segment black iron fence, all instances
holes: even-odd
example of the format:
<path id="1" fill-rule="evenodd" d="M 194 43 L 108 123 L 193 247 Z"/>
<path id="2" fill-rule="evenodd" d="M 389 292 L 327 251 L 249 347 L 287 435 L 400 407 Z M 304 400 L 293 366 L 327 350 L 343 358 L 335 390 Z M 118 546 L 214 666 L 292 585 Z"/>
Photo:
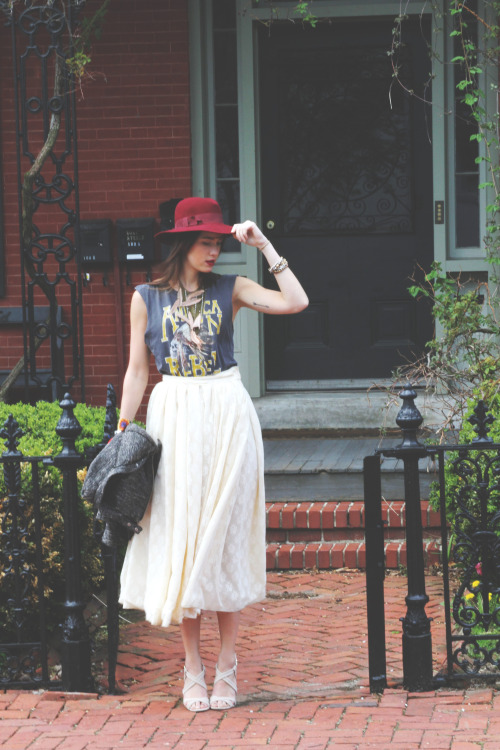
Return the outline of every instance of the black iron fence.
<path id="1" fill-rule="evenodd" d="M 487 434 L 493 420 L 482 400 L 478 403 L 470 420 L 477 435 L 469 444 L 424 445 L 417 440 L 417 432 L 423 420 L 414 402 L 416 394 L 409 384 L 400 393 L 403 404 L 396 421 L 403 434 L 403 441 L 395 448 L 378 451 L 364 460 L 366 548 L 367 562 L 367 602 L 370 688 L 375 693 L 387 687 L 386 670 L 384 599 L 384 533 L 382 513 L 381 457 L 399 458 L 403 461 L 406 522 L 408 593 L 405 600 L 407 609 L 402 622 L 403 686 L 412 691 L 426 691 L 440 685 L 474 679 L 498 679 L 500 675 L 500 446 Z M 430 598 L 426 595 L 420 493 L 419 460 L 431 457 L 437 460 L 438 472 L 437 476 L 441 522 L 441 545 L 447 657 L 445 671 L 433 675 L 431 631 L 431 621 L 424 610 Z"/>
<path id="2" fill-rule="evenodd" d="M 84 617 L 85 602 L 82 595 L 81 540 L 77 471 L 87 465 L 112 436 L 116 428 L 116 398 L 112 386 L 108 386 L 103 440 L 84 455 L 76 451 L 75 442 L 82 429 L 73 412 L 75 404 L 67 393 L 59 404 L 63 412 L 55 429 L 64 447 L 56 457 L 22 455 L 18 447 L 22 432 L 11 414 L 0 433 L 7 447 L 0 457 L 3 468 L 6 492 L 0 511 L 0 577 L 3 594 L 2 599 L 3 638 L 0 642 L 0 688 L 11 689 L 42 687 L 86 692 L 93 689 L 91 669 L 91 644 L 88 625 Z M 65 594 L 60 638 L 61 676 L 53 678 L 49 670 L 47 634 L 47 600 L 44 583 L 44 557 L 51 553 L 43 536 L 40 489 L 40 476 L 47 466 L 56 466 L 62 474 L 62 508 L 64 524 L 64 562 Z M 108 614 L 109 680 L 110 693 L 114 691 L 114 671 L 118 641 L 116 551 L 102 547 L 111 610 Z M 29 502 L 23 497 L 22 472 L 26 473 L 31 489 Z M 33 623 L 33 601 L 38 615 Z"/>

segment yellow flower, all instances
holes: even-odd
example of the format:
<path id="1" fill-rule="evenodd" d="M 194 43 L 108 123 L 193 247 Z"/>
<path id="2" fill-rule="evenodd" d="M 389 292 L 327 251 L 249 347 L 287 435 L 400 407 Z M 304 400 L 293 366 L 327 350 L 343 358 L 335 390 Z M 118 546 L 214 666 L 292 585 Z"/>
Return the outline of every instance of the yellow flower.
<path id="1" fill-rule="evenodd" d="M 489 601 L 491 601 L 492 597 L 493 596 L 491 592 L 490 592 L 488 596 Z"/>
<path id="2" fill-rule="evenodd" d="M 466 592 L 464 598 L 467 600 L 473 599 L 475 595 L 475 594 L 471 592 Z"/>
<path id="3" fill-rule="evenodd" d="M 471 587 L 474 588 L 478 587 L 480 585 L 480 581 L 478 580 L 476 580 L 471 583 Z"/>

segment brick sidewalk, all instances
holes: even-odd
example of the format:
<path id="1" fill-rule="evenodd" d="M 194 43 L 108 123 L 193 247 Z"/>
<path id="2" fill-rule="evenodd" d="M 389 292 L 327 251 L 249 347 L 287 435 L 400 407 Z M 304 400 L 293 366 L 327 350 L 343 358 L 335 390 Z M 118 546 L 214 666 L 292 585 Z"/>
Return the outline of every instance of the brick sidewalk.
<path id="1" fill-rule="evenodd" d="M 380 697 L 369 694 L 368 683 L 364 575 L 355 571 L 337 572 L 269 574 L 268 600 L 244 611 L 239 641 L 238 706 L 229 712 L 188 713 L 181 704 L 182 649 L 178 627 L 153 629 L 141 622 L 122 627 L 118 675 L 124 694 L 120 696 L 17 692 L 0 693 L 0 747 L 10 750 L 70 750 L 134 748 L 190 750 L 271 747 L 286 750 L 320 750 L 337 747 L 343 750 L 411 750 L 425 748 L 432 750 L 500 750 L 500 697 L 491 689 L 448 690 L 410 695 L 399 686 L 402 678 L 400 617 L 405 611 L 406 578 L 392 575 L 386 579 L 386 603 L 389 689 Z M 441 578 L 428 576 L 426 589 L 431 599 L 426 611 L 432 618 L 435 670 L 444 661 L 444 637 Z M 214 616 L 206 615 L 203 625 L 204 658 L 209 679 L 213 678 L 216 635 Z"/>

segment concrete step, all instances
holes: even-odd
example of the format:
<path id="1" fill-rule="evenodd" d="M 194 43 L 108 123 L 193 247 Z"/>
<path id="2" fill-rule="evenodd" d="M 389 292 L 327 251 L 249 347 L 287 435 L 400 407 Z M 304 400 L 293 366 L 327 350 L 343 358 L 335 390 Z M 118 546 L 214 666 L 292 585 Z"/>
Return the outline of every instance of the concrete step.
<path id="1" fill-rule="evenodd" d="M 266 502 L 267 529 L 267 570 L 282 570 L 312 568 L 325 569 L 352 568 L 366 568 L 366 551 L 364 537 L 364 503 L 357 501 L 344 501 L 310 502 Z M 397 568 L 407 565 L 405 533 L 405 503 L 401 501 L 383 502 L 382 515 L 384 526 L 386 568 Z M 431 510 L 428 500 L 421 503 L 422 521 L 424 536 L 424 557 L 427 567 L 440 561 L 440 517 L 438 512 Z"/>
<path id="2" fill-rule="evenodd" d="M 265 396 L 253 400 L 264 434 L 274 434 L 287 431 L 308 430 L 312 432 L 320 430 L 338 435 L 358 433 L 379 435 L 382 427 L 389 429 L 397 429 L 396 418 L 402 404 L 399 399 L 390 399 L 390 403 L 386 392 L 373 387 L 373 381 L 320 381 L 307 384 L 301 381 L 289 381 L 280 385 L 288 387 L 287 391 L 268 392 Z M 424 425 L 429 427 L 442 424 L 443 414 L 448 411 L 446 404 L 440 397 L 428 394 L 417 388 L 416 404 L 424 419 Z"/>
<path id="3" fill-rule="evenodd" d="M 288 438 L 268 438 L 264 439 L 266 495 L 267 501 L 327 501 L 333 498 L 337 501 L 362 501 L 364 496 L 363 483 L 363 458 L 381 447 L 388 448 L 398 442 L 393 438 L 382 443 L 379 437 L 358 438 L 292 437 Z M 404 494 L 403 462 L 392 458 L 382 458 L 381 467 L 383 496 L 388 501 L 399 500 Z M 436 468 L 430 459 L 420 461 L 421 498 L 428 498 L 431 481 L 437 479 Z"/>

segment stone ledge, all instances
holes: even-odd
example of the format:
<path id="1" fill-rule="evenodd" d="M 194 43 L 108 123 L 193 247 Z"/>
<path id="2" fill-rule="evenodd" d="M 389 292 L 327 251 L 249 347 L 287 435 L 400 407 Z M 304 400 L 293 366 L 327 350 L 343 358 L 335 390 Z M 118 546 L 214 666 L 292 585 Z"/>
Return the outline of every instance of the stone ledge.
<path id="1" fill-rule="evenodd" d="M 387 406 L 387 396 L 384 392 L 348 391 L 335 392 L 297 392 L 271 393 L 253 400 L 264 433 L 309 432 L 348 434 L 378 434 L 382 428 L 397 430 L 395 419 L 399 410 L 399 404 Z M 430 429 L 434 425 L 443 423 L 444 402 L 437 397 L 418 391 L 416 404 L 424 418 L 424 425 Z"/>

